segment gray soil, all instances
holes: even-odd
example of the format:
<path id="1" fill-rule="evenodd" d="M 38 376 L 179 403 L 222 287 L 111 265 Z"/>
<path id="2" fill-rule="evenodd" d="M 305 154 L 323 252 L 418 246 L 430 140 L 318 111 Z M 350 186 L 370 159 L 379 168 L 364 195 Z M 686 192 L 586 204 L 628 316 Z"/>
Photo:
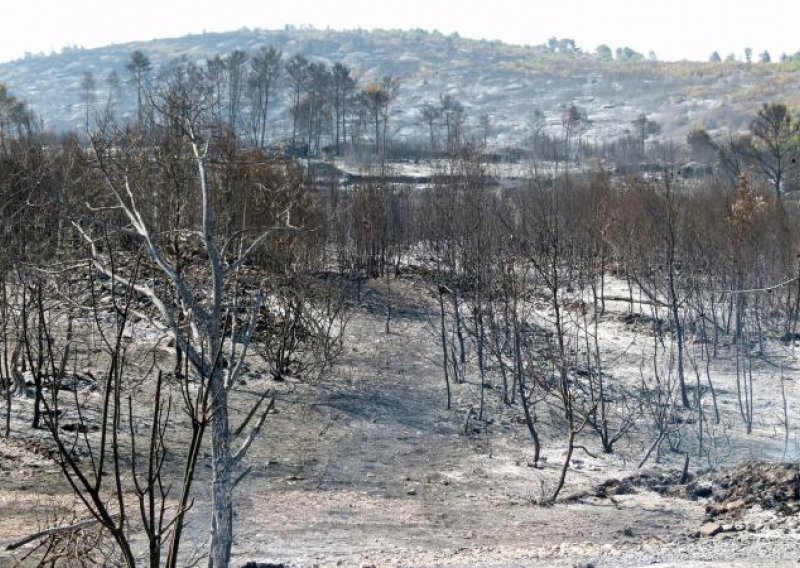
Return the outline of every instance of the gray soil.
<path id="1" fill-rule="evenodd" d="M 563 459 L 565 442 L 561 436 L 544 432 L 544 463 L 532 468 L 530 440 L 518 407 L 504 407 L 498 395 L 487 391 L 486 423 L 477 420 L 479 394 L 475 368 L 468 368 L 468 383 L 454 386 L 453 410 L 445 410 L 445 392 L 437 340 L 424 290 L 408 280 L 393 284 L 391 333 L 385 333 L 382 282 L 368 289 L 348 328 L 347 351 L 332 372 L 312 383 L 292 379 L 271 385 L 280 393 L 267 427 L 248 457 L 254 471 L 238 488 L 234 566 L 253 561 L 302 566 L 709 566 L 796 565 L 800 557 L 800 538 L 795 518 L 781 518 L 768 512 L 709 538 L 699 534 L 707 502 L 638 487 L 634 492 L 607 497 L 592 496 L 592 488 L 605 480 L 633 475 L 650 440 L 635 433 L 617 452 L 593 456 L 577 451 L 560 502 L 551 506 L 539 504 L 551 491 Z M 0 543 L 16 540 L 54 521 L 42 512 L 56 502 L 66 513 L 73 502 L 54 465 L 23 442 L 0 440 Z M 203 464 L 187 536 L 192 545 L 201 548 L 208 529 L 207 467 Z M 665 472 L 679 469 L 683 458 L 666 456 L 655 468 Z M 580 440 L 594 453 L 598 446 L 588 433 Z M 0 566 L 11 566 L 20 556 L 0 556 Z M 253 374 L 253 390 L 263 385 Z"/>

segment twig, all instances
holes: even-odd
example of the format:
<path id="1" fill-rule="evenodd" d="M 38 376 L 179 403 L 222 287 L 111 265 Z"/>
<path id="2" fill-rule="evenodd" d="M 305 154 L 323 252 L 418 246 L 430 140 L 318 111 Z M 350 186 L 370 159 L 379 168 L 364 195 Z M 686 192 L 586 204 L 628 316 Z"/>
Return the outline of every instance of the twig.
<path id="1" fill-rule="evenodd" d="M 99 520 L 94 518 L 93 519 L 89 519 L 70 525 L 46 529 L 30 535 L 18 541 L 12 543 L 6 546 L 6 551 L 12 551 L 33 541 L 41 538 L 78 531 L 93 525 L 99 522 Z"/>
<path id="2" fill-rule="evenodd" d="M 581 445 L 576 445 L 573 447 L 577 450 L 581 450 L 584 451 L 587 455 L 594 459 L 598 459 L 598 456 L 589 451 L 585 446 Z"/>

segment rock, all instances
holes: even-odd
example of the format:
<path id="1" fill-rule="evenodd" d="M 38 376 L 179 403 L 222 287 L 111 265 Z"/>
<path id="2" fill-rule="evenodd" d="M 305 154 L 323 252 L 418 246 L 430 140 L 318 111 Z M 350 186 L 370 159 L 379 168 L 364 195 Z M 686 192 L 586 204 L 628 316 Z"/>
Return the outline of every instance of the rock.
<path id="1" fill-rule="evenodd" d="M 692 489 L 691 493 L 691 497 L 695 499 L 702 498 L 710 498 L 713 494 L 713 485 L 710 483 L 699 483 Z"/>
<path id="2" fill-rule="evenodd" d="M 706 523 L 701 526 L 699 532 L 701 536 L 709 538 L 723 532 L 723 528 L 721 524 L 711 522 L 713 523 Z"/>
<path id="3" fill-rule="evenodd" d="M 730 501 L 725 504 L 723 508 L 727 511 L 734 511 L 742 508 L 745 504 L 742 499 L 735 499 L 737 500 Z"/>
<path id="4" fill-rule="evenodd" d="M 64 423 L 59 427 L 63 430 L 69 432 L 88 433 L 89 429 L 85 424 L 81 423 Z"/>
<path id="5" fill-rule="evenodd" d="M 417 490 L 413 488 L 407 491 L 407 495 L 413 496 L 417 494 Z"/>

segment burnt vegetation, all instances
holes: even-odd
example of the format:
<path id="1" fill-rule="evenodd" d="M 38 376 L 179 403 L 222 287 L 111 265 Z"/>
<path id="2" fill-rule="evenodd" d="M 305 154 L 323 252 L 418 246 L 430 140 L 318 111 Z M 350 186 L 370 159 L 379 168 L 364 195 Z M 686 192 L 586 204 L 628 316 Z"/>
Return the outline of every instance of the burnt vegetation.
<path id="1" fill-rule="evenodd" d="M 641 113 L 621 138 L 588 142 L 592 116 L 572 102 L 561 107 L 556 128 L 534 123 L 528 140 L 512 151 L 488 144 L 491 116 L 479 117 L 480 130 L 467 128 L 468 109 L 452 95 L 436 93 L 417 110 L 425 132 L 418 142 L 392 139 L 392 111 L 404 84 L 392 75 L 364 82 L 346 67 L 264 47 L 253 52 L 236 51 L 197 63 L 180 60 L 155 68 L 143 52 L 131 55 L 126 86 L 137 110 L 127 120 L 117 114 L 115 95 L 98 102 L 90 76 L 85 78 L 85 130 L 60 136 L 43 129 L 37 115 L 5 90 L 0 90 L 0 274 L 0 380 L 4 437 L 43 445 L 81 505 L 78 514 L 11 547 L 37 542 L 31 554 L 52 565 L 98 564 L 181 566 L 206 558 L 213 567 L 230 565 L 235 531 L 235 494 L 249 482 L 248 450 L 259 437 L 270 435 L 270 418 L 283 404 L 275 386 L 290 380 L 314 385 L 347 351 L 347 324 L 358 309 L 382 318 L 385 334 L 398 333 L 401 317 L 423 320 L 437 348 L 442 407 L 463 424 L 460 435 L 480 441 L 500 413 L 511 413 L 525 429 L 531 467 L 555 471 L 534 501 L 547 506 L 561 497 L 579 456 L 609 455 L 643 443 L 637 467 L 672 459 L 686 464 L 674 485 L 690 483 L 689 463 L 717 467 L 736 454 L 727 437 L 732 428 L 758 440 L 764 392 L 779 392 L 780 458 L 796 452 L 784 364 L 800 332 L 797 184 L 800 137 L 791 109 L 777 102 L 753 109 L 747 129 L 722 140 L 697 127 L 684 142 L 663 139 L 658 122 Z M 211 502 L 207 551 L 183 538 L 201 483 L 208 484 Z M 761 506 L 796 513 L 797 473 L 787 470 L 780 492 L 765 481 Z M 622 355 L 602 331 L 609 326 L 625 328 L 638 336 L 636 369 L 616 364 Z M 270 110 L 279 90 L 290 100 L 289 120 L 276 132 Z M 714 500 L 732 500 L 745 490 L 737 479 L 719 477 Z M 395 291 L 411 281 L 424 293 L 420 305 L 406 306 Z M 422 176 L 404 176 L 399 159 L 412 157 L 427 168 Z M 722 392 L 714 378 L 721 365 L 728 365 L 734 390 Z M 777 383 L 759 375 L 767 365 L 780 368 Z M 596 490 L 602 496 L 621 494 L 619 481 Z M 558 465 L 543 460 L 543 451 L 560 450 Z M 574 50 L 574 44 L 555 42 L 552 53 Z M 622 485 L 653 484 L 649 473 Z M 359 163 L 357 176 L 343 166 L 343 159 Z M 513 176 L 497 172 L 512 161 L 517 167 Z M 469 404 L 453 392 L 470 392 Z"/>

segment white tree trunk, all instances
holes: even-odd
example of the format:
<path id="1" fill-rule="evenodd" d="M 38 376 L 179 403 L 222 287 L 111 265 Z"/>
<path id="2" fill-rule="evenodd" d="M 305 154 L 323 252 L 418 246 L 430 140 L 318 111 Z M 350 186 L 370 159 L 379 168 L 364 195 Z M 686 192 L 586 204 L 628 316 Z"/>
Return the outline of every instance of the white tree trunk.
<path id="1" fill-rule="evenodd" d="M 231 436 L 228 412 L 228 393 L 225 387 L 222 373 L 216 372 L 210 383 L 212 400 L 213 418 L 211 430 L 212 460 L 213 464 L 212 497 L 212 514 L 211 543 L 209 561 L 209 567 L 220 568 L 227 568 L 230 562 L 233 534 L 233 511 L 232 494 L 233 484 L 232 475 Z"/>

